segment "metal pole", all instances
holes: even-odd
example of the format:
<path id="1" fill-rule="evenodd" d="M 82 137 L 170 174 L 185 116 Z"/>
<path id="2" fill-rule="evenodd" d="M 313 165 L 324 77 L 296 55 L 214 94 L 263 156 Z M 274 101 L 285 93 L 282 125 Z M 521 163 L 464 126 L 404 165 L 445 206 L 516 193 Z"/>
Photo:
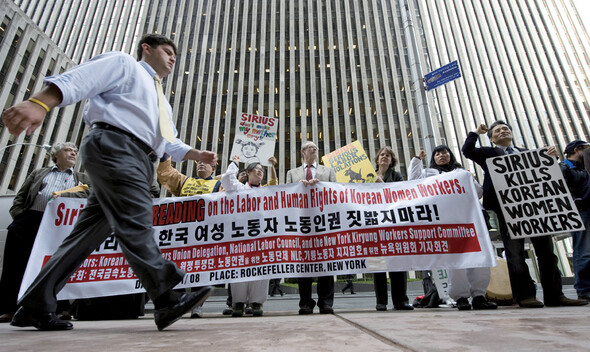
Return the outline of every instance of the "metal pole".
<path id="1" fill-rule="evenodd" d="M 411 17 L 408 0 L 403 0 L 401 10 L 402 18 L 408 51 L 408 58 L 410 65 L 413 89 L 416 102 L 419 123 L 422 135 L 423 148 L 428 155 L 431 155 L 432 151 L 436 145 L 434 134 L 434 129 L 431 117 L 423 81 L 423 76 L 420 63 L 421 59 L 418 53 L 416 36 Z"/>

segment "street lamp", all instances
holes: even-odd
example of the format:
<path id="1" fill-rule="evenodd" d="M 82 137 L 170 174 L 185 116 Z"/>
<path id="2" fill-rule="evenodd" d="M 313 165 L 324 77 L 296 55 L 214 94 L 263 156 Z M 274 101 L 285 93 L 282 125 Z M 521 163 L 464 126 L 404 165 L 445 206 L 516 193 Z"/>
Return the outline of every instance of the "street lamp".
<path id="1" fill-rule="evenodd" d="M 0 151 L 2 151 L 7 148 L 19 145 L 29 145 L 45 149 L 48 153 L 49 151 L 50 153 L 52 146 L 47 144 L 41 145 L 36 144 L 32 143 L 14 143 L 16 144 L 11 144 L 4 147 L 0 148 Z"/>

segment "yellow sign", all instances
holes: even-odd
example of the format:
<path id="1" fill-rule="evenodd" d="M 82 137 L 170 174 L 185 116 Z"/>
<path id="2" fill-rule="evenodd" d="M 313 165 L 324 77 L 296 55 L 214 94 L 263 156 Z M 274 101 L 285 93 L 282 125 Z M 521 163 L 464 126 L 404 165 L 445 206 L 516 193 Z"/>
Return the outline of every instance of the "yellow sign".
<path id="1" fill-rule="evenodd" d="M 334 151 L 322 157 L 323 164 L 330 167 L 335 170 L 337 182 L 344 183 L 373 183 L 376 176 L 376 173 L 359 140 L 352 143 Z"/>

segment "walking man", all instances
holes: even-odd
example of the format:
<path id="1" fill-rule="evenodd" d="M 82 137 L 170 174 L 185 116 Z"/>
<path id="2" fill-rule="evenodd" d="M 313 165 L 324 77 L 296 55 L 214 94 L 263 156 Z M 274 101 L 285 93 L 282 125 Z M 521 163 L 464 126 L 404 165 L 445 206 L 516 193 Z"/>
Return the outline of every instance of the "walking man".
<path id="1" fill-rule="evenodd" d="M 160 79 L 171 73 L 176 57 L 176 46 L 169 38 L 155 34 L 149 34 L 141 38 L 137 50 L 138 61 L 121 52 L 107 52 L 62 74 L 45 78 L 46 87 L 31 98 L 6 110 L 1 118 L 11 134 L 18 135 L 24 131 L 29 135 L 38 128 L 52 107 L 69 105 L 88 98 L 84 119 L 91 128 L 81 145 L 80 152 L 84 167 L 94 186 L 87 203 L 72 232 L 64 241 L 44 267 L 18 303 L 20 307 L 10 324 L 21 327 L 33 326 L 40 330 L 70 330 L 74 325 L 55 316 L 56 295 L 63 287 L 70 276 L 91 252 L 97 248 L 111 233 L 115 234 L 125 257 L 155 305 L 155 323 L 160 331 L 167 327 L 196 305 L 204 301 L 212 291 L 207 287 L 191 293 L 180 294 L 171 289 L 183 279 L 184 273 L 172 262 L 164 259 L 153 238 L 151 186 L 153 178 L 153 162 L 165 152 L 176 161 L 185 159 L 198 160 L 211 164 L 216 162 L 217 156 L 212 152 L 196 150 L 177 139 L 175 128 L 171 119 L 172 109 L 163 94 Z"/>

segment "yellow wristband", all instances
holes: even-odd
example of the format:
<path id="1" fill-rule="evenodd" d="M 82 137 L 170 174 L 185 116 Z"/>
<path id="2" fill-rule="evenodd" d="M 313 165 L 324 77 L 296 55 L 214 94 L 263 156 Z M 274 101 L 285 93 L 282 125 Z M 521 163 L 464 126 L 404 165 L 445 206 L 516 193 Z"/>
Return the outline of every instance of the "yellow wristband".
<path id="1" fill-rule="evenodd" d="M 41 101 L 35 98 L 29 98 L 28 101 L 32 102 L 42 107 L 48 112 L 50 111 L 49 107 L 44 103 Z"/>

